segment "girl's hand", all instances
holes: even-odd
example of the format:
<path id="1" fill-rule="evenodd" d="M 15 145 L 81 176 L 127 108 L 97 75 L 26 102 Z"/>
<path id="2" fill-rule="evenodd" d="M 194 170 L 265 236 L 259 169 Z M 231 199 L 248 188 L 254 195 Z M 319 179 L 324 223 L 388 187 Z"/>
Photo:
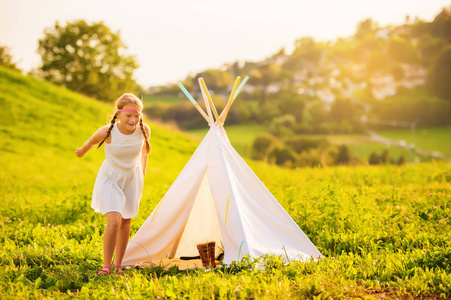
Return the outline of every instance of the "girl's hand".
<path id="1" fill-rule="evenodd" d="M 83 149 L 83 147 L 76 149 L 75 152 L 77 156 L 77 157 L 81 158 L 86 155 L 86 153 Z"/>
<path id="2" fill-rule="evenodd" d="M 109 129 L 110 125 L 105 125 L 105 126 L 97 130 L 93 135 L 93 136 L 88 139 L 83 146 L 75 150 L 76 155 L 81 158 L 82 157 L 86 155 L 89 150 L 93 148 L 105 138 Z"/>

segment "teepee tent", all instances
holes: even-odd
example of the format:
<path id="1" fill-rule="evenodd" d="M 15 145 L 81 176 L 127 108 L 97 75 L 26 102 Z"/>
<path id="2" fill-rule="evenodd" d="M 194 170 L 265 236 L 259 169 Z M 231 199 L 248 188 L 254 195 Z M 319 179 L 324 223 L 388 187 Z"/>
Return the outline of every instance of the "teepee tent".
<path id="1" fill-rule="evenodd" d="M 122 265 L 158 265 L 164 259 L 198 256 L 197 244 L 215 241 L 217 253 L 224 251 L 223 262 L 227 264 L 240 259 L 247 254 L 254 258 L 268 253 L 282 256 L 290 260 L 306 260 L 321 257 L 321 254 L 230 144 L 222 125 L 233 102 L 248 78 L 244 79 L 239 87 L 240 79 L 238 76 L 228 102 L 220 116 L 217 112 L 203 79 L 199 79 L 206 106 L 207 114 L 203 111 L 183 86 L 179 84 L 182 90 L 196 107 L 209 124 L 210 129 L 187 164 L 159 203 L 128 245 Z M 216 119 L 214 123 L 213 114 Z"/>

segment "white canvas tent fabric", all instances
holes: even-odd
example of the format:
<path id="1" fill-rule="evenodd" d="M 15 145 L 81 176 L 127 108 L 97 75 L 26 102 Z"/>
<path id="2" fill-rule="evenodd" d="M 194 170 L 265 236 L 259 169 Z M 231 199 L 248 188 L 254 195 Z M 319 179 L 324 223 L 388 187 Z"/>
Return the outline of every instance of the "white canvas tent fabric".
<path id="1" fill-rule="evenodd" d="M 224 263 L 229 264 L 240 259 L 247 254 L 253 257 L 259 257 L 268 253 L 278 255 L 291 260 L 305 260 L 322 257 L 321 254 L 239 155 L 231 145 L 222 126 L 210 124 L 210 130 L 178 177 L 157 206 L 133 238 L 128 245 L 122 265 L 158 264 L 163 258 L 178 258 L 182 256 L 194 256 L 199 255 L 195 244 L 216 241 L 217 253 L 224 251 Z"/>

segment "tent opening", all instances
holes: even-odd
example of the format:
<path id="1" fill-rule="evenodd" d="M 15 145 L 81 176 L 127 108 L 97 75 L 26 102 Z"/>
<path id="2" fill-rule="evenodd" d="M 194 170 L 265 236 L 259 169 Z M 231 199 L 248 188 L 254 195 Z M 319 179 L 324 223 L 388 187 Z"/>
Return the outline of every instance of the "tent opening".
<path id="1" fill-rule="evenodd" d="M 200 256 L 196 245 L 213 241 L 216 243 L 215 252 L 216 258 L 219 254 L 224 252 L 217 213 L 213 199 L 207 174 L 205 172 L 204 176 L 190 212 L 189 213 L 185 226 L 174 246 L 170 258 L 191 257 Z"/>

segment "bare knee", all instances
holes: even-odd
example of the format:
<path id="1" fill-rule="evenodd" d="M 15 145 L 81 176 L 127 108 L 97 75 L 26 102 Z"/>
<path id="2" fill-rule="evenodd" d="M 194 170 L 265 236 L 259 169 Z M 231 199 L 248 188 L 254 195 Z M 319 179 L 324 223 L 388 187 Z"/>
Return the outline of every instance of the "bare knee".
<path id="1" fill-rule="evenodd" d="M 130 229 L 131 219 L 122 219 L 121 222 L 120 226 L 120 230 L 121 230 L 125 231 Z"/>
<path id="2" fill-rule="evenodd" d="M 111 230 L 118 231 L 121 226 L 122 217 L 121 217 L 120 213 L 114 212 L 111 212 L 107 213 L 107 227 Z"/>

